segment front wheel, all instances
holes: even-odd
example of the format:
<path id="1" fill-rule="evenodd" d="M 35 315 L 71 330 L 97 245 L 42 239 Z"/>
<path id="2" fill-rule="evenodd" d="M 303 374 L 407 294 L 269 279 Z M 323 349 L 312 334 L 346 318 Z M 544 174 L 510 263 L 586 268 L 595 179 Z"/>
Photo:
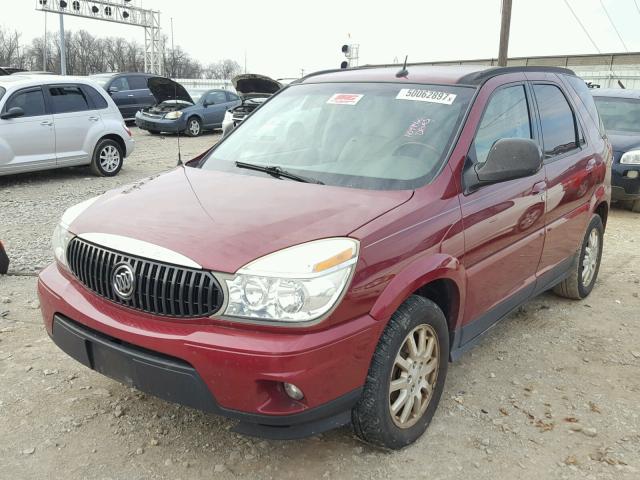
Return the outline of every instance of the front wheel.
<path id="1" fill-rule="evenodd" d="M 399 449 L 414 442 L 424 433 L 434 414 L 443 390 L 448 364 L 449 346 L 447 322 L 443 313 L 434 302 L 415 295 L 408 298 L 393 315 L 381 337 L 373 357 L 361 398 L 352 411 L 352 421 L 356 434 L 366 442 L 385 448 Z"/>
<path id="2" fill-rule="evenodd" d="M 604 228 L 600 216 L 596 214 L 592 218 L 587 228 L 580 250 L 574 259 L 571 269 L 570 275 L 560 283 L 554 287 L 553 291 L 558 295 L 563 297 L 577 300 L 586 298 L 591 292 L 595 284 L 599 270 L 602 255 Z"/>
<path id="3" fill-rule="evenodd" d="M 200 135 L 202 131 L 202 123 L 197 117 L 193 117 L 187 120 L 187 128 L 185 132 L 188 136 L 192 137 L 196 137 Z"/>
<path id="4" fill-rule="evenodd" d="M 118 143 L 111 139 L 102 139 L 96 146 L 92 160 L 91 167 L 92 172 L 98 176 L 112 177 L 118 174 L 122 167 L 124 155 L 121 147 Z"/>

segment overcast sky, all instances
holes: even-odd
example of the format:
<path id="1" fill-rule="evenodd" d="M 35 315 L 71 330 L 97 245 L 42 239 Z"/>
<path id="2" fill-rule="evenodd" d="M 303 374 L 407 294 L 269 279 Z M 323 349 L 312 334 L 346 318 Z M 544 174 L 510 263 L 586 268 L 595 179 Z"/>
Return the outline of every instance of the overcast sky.
<path id="1" fill-rule="evenodd" d="M 173 18 L 175 42 L 204 64 L 230 57 L 243 65 L 246 51 L 248 70 L 277 77 L 299 76 L 301 68 L 307 73 L 314 70 L 338 67 L 342 58 L 339 50 L 349 34 L 360 46 L 360 63 L 388 63 L 408 55 L 410 62 L 497 57 L 501 0 L 400 0 L 390 1 L 368 0 L 324 0 L 311 2 L 302 0 L 251 0 L 216 2 L 209 0 L 133 0 L 140 5 L 161 11 L 161 25 L 165 34 L 170 35 L 170 19 Z M 509 56 L 593 53 L 597 51 L 574 18 L 563 0 L 514 0 Z M 624 47 L 609 22 L 601 4 L 603 2 L 630 51 L 640 51 L 640 14 L 634 0 L 568 0 L 602 52 L 623 52 Z M 44 14 L 35 10 L 36 0 L 3 0 L 4 7 L 0 22 L 5 28 L 16 28 L 26 41 L 44 32 Z M 120 36 L 143 43 L 143 29 L 66 16 L 65 25 L 68 30 L 86 29 L 99 36 Z M 58 30 L 58 17 L 47 13 L 49 31 Z"/>

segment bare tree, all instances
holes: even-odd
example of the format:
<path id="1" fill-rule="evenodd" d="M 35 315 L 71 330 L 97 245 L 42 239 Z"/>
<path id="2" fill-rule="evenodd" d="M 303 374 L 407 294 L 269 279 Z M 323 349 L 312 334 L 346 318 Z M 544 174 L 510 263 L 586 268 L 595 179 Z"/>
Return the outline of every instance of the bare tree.
<path id="1" fill-rule="evenodd" d="M 204 71 L 205 78 L 212 79 L 218 79 L 229 80 L 242 72 L 241 66 L 235 60 L 229 59 L 225 59 L 209 65 Z"/>

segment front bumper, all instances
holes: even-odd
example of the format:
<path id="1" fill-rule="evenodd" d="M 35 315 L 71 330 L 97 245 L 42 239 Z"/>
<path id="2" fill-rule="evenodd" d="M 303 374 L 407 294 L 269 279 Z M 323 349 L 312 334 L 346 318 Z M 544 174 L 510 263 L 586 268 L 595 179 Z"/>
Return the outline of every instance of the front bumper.
<path id="1" fill-rule="evenodd" d="M 186 121 L 183 117 L 173 120 L 169 120 L 161 118 L 151 118 L 138 113 L 135 118 L 136 125 L 141 129 L 149 131 L 154 131 L 175 133 L 183 131 L 186 129 Z"/>
<path id="2" fill-rule="evenodd" d="M 379 335 L 384 325 L 367 315 L 325 330 L 304 333 L 291 331 L 271 332 L 217 325 L 210 320 L 184 321 L 162 319 L 121 307 L 95 295 L 54 265 L 48 267 L 40 274 L 38 288 L 45 325 L 50 336 L 68 354 L 87 366 L 136 388 L 162 398 L 239 420 L 236 431 L 274 438 L 299 438 L 349 423 L 351 409 L 358 400 Z M 291 400 L 284 392 L 282 382 L 294 383 L 306 394 L 302 401 Z"/>
<path id="3" fill-rule="evenodd" d="M 612 176 L 611 180 L 612 184 L 612 200 L 635 200 L 640 199 L 640 165 L 635 165 L 615 163 L 612 166 Z M 635 175 L 639 175 L 634 178 L 630 178 Z M 632 172 L 639 172 L 636 174 L 630 172 Z"/>

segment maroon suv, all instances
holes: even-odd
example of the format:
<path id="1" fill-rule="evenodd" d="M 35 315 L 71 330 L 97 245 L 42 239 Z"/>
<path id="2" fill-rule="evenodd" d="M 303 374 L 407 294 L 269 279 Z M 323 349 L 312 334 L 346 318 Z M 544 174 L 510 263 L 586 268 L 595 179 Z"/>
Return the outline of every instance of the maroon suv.
<path id="1" fill-rule="evenodd" d="M 562 296 L 580 300 L 588 295 L 596 283 L 609 204 L 611 150 L 587 86 L 568 69 L 553 68 L 409 67 L 408 73 L 392 68 L 367 68 L 315 73 L 282 90 L 246 119 L 234 132 L 190 164 L 91 199 L 66 211 L 53 237 L 56 262 L 40 273 L 39 290 L 45 325 L 55 344 L 92 369 L 159 397 L 239 420 L 237 431 L 274 438 L 298 438 L 350 423 L 365 441 L 395 449 L 417 440 L 431 420 L 443 390 L 449 360 L 455 360 L 500 319 L 537 294 L 552 288 Z"/>

